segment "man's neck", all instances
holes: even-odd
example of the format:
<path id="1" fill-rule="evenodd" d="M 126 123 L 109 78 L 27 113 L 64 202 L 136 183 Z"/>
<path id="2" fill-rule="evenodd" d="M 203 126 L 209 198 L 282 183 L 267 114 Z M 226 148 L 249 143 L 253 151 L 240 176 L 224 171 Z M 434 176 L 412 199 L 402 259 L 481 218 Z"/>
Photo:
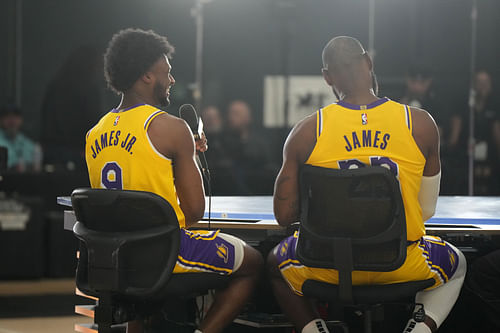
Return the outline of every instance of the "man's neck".
<path id="1" fill-rule="evenodd" d="M 374 94 L 373 90 L 369 89 L 371 90 L 367 90 L 359 92 L 355 92 L 347 94 L 345 96 L 342 100 L 350 104 L 359 105 L 367 105 L 378 100 L 379 98 Z"/>
<path id="2" fill-rule="evenodd" d="M 122 110 L 127 109 L 139 104 L 144 104 L 155 105 L 155 103 L 152 98 L 143 95 L 139 93 L 130 91 L 122 94 L 122 98 L 119 104 L 116 108 L 118 110 Z"/>

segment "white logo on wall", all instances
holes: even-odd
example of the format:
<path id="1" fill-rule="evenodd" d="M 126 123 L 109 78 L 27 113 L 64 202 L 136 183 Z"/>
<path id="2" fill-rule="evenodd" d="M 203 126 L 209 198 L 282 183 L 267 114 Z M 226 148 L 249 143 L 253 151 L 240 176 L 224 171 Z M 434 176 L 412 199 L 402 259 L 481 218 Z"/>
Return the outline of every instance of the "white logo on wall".
<path id="1" fill-rule="evenodd" d="M 298 75 L 290 76 L 289 97 L 290 95 L 289 104 L 288 127 L 292 127 L 300 120 L 314 112 L 320 108 L 337 101 L 330 87 L 326 83 L 321 75 L 314 76 Z M 264 79 L 264 126 L 269 127 L 281 127 L 285 125 L 284 104 L 284 76 L 266 76 Z"/>

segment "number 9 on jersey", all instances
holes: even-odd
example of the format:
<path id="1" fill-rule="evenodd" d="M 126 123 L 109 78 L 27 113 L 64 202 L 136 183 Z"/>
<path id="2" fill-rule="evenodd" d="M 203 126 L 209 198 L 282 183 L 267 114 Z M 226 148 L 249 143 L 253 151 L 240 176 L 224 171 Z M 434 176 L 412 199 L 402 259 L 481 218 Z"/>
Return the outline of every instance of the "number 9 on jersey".
<path id="1" fill-rule="evenodd" d="M 118 163 L 114 162 L 108 162 L 103 166 L 101 174 L 101 183 L 104 188 L 109 189 L 116 189 L 121 190 L 123 187 L 122 170 Z"/>

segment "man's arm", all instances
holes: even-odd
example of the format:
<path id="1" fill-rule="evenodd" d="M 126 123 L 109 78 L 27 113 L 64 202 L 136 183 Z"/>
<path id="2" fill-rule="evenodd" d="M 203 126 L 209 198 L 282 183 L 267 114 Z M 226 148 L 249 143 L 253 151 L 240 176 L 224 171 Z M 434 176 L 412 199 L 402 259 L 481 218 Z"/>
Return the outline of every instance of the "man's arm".
<path id="1" fill-rule="evenodd" d="M 195 145 L 192 134 L 184 120 L 164 114 L 157 117 L 152 121 L 148 129 L 148 133 L 153 144 L 160 153 L 173 160 L 173 168 L 175 185 L 181 208 L 185 216 L 186 224 L 186 228 L 196 223 L 203 217 L 205 206 L 204 190 L 201 175 L 198 169 L 194 158 L 195 150 Z"/>
<path id="2" fill-rule="evenodd" d="M 299 172 L 301 165 L 305 163 L 312 151 L 316 142 L 316 114 L 313 114 L 300 122 L 293 128 L 285 143 L 283 153 L 283 164 L 275 182 L 273 202 L 274 202 L 274 213 L 279 225 L 286 226 L 299 220 L 300 209 L 299 211 Z"/>
<path id="3" fill-rule="evenodd" d="M 440 161 L 440 141 L 438 128 L 433 118 L 427 111 L 411 107 L 413 127 L 412 135 L 425 158 L 426 162 L 423 173 L 424 176 L 433 176 L 440 172 L 441 168 Z"/>
<path id="4" fill-rule="evenodd" d="M 413 132 L 413 136 L 419 148 L 426 159 L 426 163 L 424 167 L 418 199 L 421 207 L 423 220 L 425 221 L 434 215 L 439 194 L 441 170 L 440 159 L 440 145 L 439 132 L 436 124 L 431 116 L 426 111 L 412 107 Z"/>

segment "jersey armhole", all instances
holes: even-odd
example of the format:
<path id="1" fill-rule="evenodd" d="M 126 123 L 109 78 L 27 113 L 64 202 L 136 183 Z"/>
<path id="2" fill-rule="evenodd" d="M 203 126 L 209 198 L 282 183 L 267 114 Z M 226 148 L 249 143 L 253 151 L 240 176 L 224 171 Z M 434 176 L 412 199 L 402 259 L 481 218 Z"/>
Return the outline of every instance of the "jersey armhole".
<path id="1" fill-rule="evenodd" d="M 323 117 L 322 110 L 321 108 L 317 111 L 316 122 L 316 137 L 319 138 L 322 132 L 323 128 Z"/>
<path id="2" fill-rule="evenodd" d="M 411 110 L 409 106 L 408 105 L 404 105 L 405 109 L 405 116 L 406 124 L 409 130 L 410 134 L 412 134 L 412 125 Z"/>
<path id="3" fill-rule="evenodd" d="M 161 110 L 157 110 L 148 117 L 145 122 L 144 127 L 145 133 L 144 133 L 148 141 L 153 152 L 161 158 L 169 161 L 173 161 L 170 158 L 164 155 L 156 149 L 156 148 L 150 138 L 148 132 L 149 127 L 152 121 L 158 116 L 167 112 L 165 112 Z"/>
<path id="4" fill-rule="evenodd" d="M 91 132 L 97 125 L 93 127 L 87 131 L 86 136 L 85 137 L 87 141 Z"/>
<path id="5" fill-rule="evenodd" d="M 165 113 L 165 112 L 161 110 L 157 110 L 149 116 L 146 120 L 144 124 L 144 129 L 147 133 L 150 123 L 151 125 L 152 120 L 161 114 Z"/>

